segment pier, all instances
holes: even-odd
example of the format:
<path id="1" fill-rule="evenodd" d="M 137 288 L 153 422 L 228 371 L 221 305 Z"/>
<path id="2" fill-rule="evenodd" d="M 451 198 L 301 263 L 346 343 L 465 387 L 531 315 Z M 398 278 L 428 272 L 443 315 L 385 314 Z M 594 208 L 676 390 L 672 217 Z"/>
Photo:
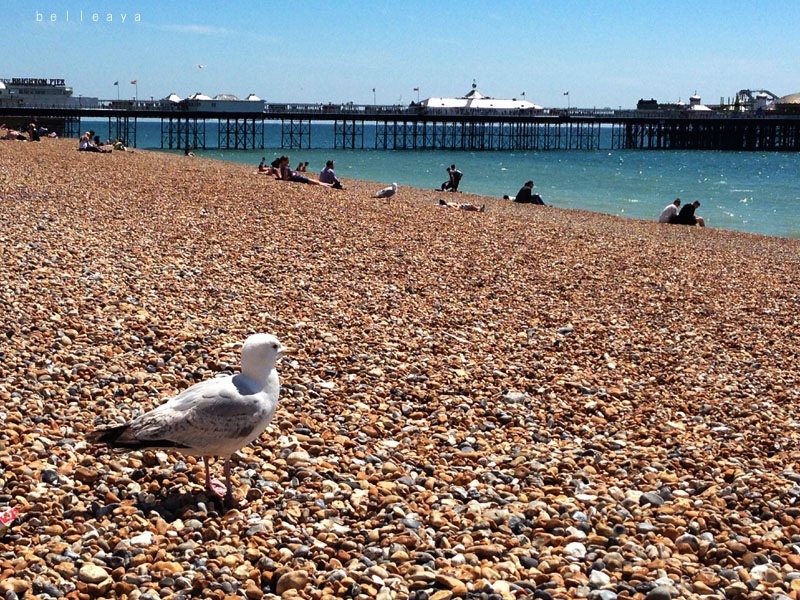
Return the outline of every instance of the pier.
<path id="1" fill-rule="evenodd" d="M 212 110 L 190 110 L 157 102 L 109 101 L 91 108 L 0 107 L 0 120 L 58 121 L 63 124 L 62 137 L 78 137 L 81 133 L 81 119 L 106 120 L 107 131 L 98 131 L 98 136 L 122 140 L 135 148 L 137 125 L 142 120 L 159 120 L 161 125 L 161 148 L 166 149 L 260 149 L 270 147 L 290 150 L 314 148 L 314 131 L 323 123 L 334 128 L 334 149 L 509 151 L 590 150 L 610 149 L 673 150 L 800 151 L 800 115 L 793 115 L 727 111 L 641 110 L 548 109 L 527 113 L 513 113 L 484 111 L 442 112 L 411 106 L 304 104 L 266 104 L 262 112 L 228 112 Z M 271 122 L 280 124 L 279 139 L 268 139 L 265 125 Z M 213 128 L 217 135 L 207 135 Z"/>

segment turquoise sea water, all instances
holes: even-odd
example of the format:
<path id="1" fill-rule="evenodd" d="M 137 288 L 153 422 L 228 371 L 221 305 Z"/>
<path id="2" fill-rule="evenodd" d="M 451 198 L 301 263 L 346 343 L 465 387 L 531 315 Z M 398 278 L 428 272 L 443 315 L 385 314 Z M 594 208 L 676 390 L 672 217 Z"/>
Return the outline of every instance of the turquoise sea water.
<path id="1" fill-rule="evenodd" d="M 800 153 L 771 153 L 692 151 L 622 151 L 618 150 L 513 152 L 507 151 L 480 152 L 429 150 L 333 150 L 333 125 L 314 123 L 312 127 L 312 149 L 281 150 L 279 124 L 268 124 L 265 139 L 268 149 L 251 151 L 196 150 L 197 155 L 256 166 L 263 155 L 269 161 L 281 154 L 289 154 L 293 168 L 301 160 L 310 162 L 309 170 L 318 173 L 328 159 L 336 160 L 336 171 L 340 178 L 355 178 L 383 184 L 397 182 L 400 187 L 438 188 L 447 177 L 445 168 L 454 162 L 464 174 L 460 187 L 462 191 L 500 198 L 505 194 L 514 195 L 526 180 L 533 179 L 545 202 L 560 207 L 581 209 L 639 219 L 655 220 L 664 206 L 679 196 L 684 202 L 698 200 L 702 203 L 696 214 L 704 216 L 709 227 L 800 239 Z M 136 145 L 140 148 L 160 149 L 160 122 L 139 122 Z M 205 139 L 216 146 L 217 133 L 214 125 L 208 124 Z M 105 122 L 84 122 L 84 128 L 92 127 L 103 137 Z M 364 145 L 374 145 L 370 130 L 365 126 Z"/>

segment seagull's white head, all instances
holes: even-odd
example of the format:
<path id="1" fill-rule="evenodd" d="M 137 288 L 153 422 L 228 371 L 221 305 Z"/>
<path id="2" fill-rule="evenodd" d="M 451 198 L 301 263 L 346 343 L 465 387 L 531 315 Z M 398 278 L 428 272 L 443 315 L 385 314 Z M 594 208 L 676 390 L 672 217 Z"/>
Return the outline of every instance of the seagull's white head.
<path id="1" fill-rule="evenodd" d="M 278 358 L 285 352 L 285 348 L 274 335 L 261 333 L 252 335 L 247 338 L 242 348 L 242 372 L 249 377 L 259 380 L 273 369 Z"/>
<path id="2" fill-rule="evenodd" d="M 393 182 L 391 185 L 393 191 L 396 192 L 398 187 L 396 183 Z"/>

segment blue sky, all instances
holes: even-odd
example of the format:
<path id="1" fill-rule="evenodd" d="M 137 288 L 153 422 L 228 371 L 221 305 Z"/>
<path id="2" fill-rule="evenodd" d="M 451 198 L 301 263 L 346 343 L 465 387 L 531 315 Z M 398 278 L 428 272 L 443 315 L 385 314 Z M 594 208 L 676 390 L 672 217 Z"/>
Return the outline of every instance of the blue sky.
<path id="1" fill-rule="evenodd" d="M 384 103 L 407 103 L 419 97 L 464 95 L 476 80 L 479 91 L 495 97 L 521 97 L 545 106 L 634 107 L 639 98 L 655 98 L 661 101 L 686 101 L 695 91 L 709 104 L 734 95 L 739 89 L 767 89 L 779 95 L 800 92 L 800 45 L 797 40 L 800 1 L 689 1 L 539 0 L 366 2 L 358 0 L 289 2 L 140 0 L 0 0 L 4 34 L 0 39 L 0 77 L 65 78 L 79 96 L 132 97 L 137 89 L 129 82 L 137 79 L 139 98 L 162 98 L 173 91 L 182 97 L 198 91 L 211 95 L 228 92 L 244 98 L 251 91 L 270 102 L 373 102 Z"/>

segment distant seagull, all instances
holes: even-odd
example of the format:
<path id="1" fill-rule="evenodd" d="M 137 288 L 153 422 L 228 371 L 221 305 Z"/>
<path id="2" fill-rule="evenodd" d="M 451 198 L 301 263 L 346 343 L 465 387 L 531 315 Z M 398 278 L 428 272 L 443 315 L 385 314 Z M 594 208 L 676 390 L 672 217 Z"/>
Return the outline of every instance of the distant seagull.
<path id="1" fill-rule="evenodd" d="M 205 68 L 206 65 L 201 64 L 197 64 L 197 66 L 200 70 L 201 69 Z"/>
<path id="2" fill-rule="evenodd" d="M 135 449 L 153 448 L 174 449 L 191 456 L 202 456 L 206 467 L 206 487 L 230 504 L 233 499 L 230 478 L 230 456 L 260 436 L 273 418 L 277 407 L 280 385 L 275 363 L 285 350 L 276 337 L 269 334 L 256 334 L 248 337 L 242 348 L 240 374 L 217 377 L 195 384 L 163 404 L 123 425 L 99 428 L 89 434 L 89 441 L 107 444 L 114 448 Z M 225 457 L 224 470 L 226 481 L 224 485 L 210 476 L 209 461 L 210 456 Z"/>
<path id="3" fill-rule="evenodd" d="M 378 198 L 388 198 L 396 194 L 398 187 L 396 183 L 392 183 L 391 186 L 382 189 L 377 192 L 373 197 Z"/>

